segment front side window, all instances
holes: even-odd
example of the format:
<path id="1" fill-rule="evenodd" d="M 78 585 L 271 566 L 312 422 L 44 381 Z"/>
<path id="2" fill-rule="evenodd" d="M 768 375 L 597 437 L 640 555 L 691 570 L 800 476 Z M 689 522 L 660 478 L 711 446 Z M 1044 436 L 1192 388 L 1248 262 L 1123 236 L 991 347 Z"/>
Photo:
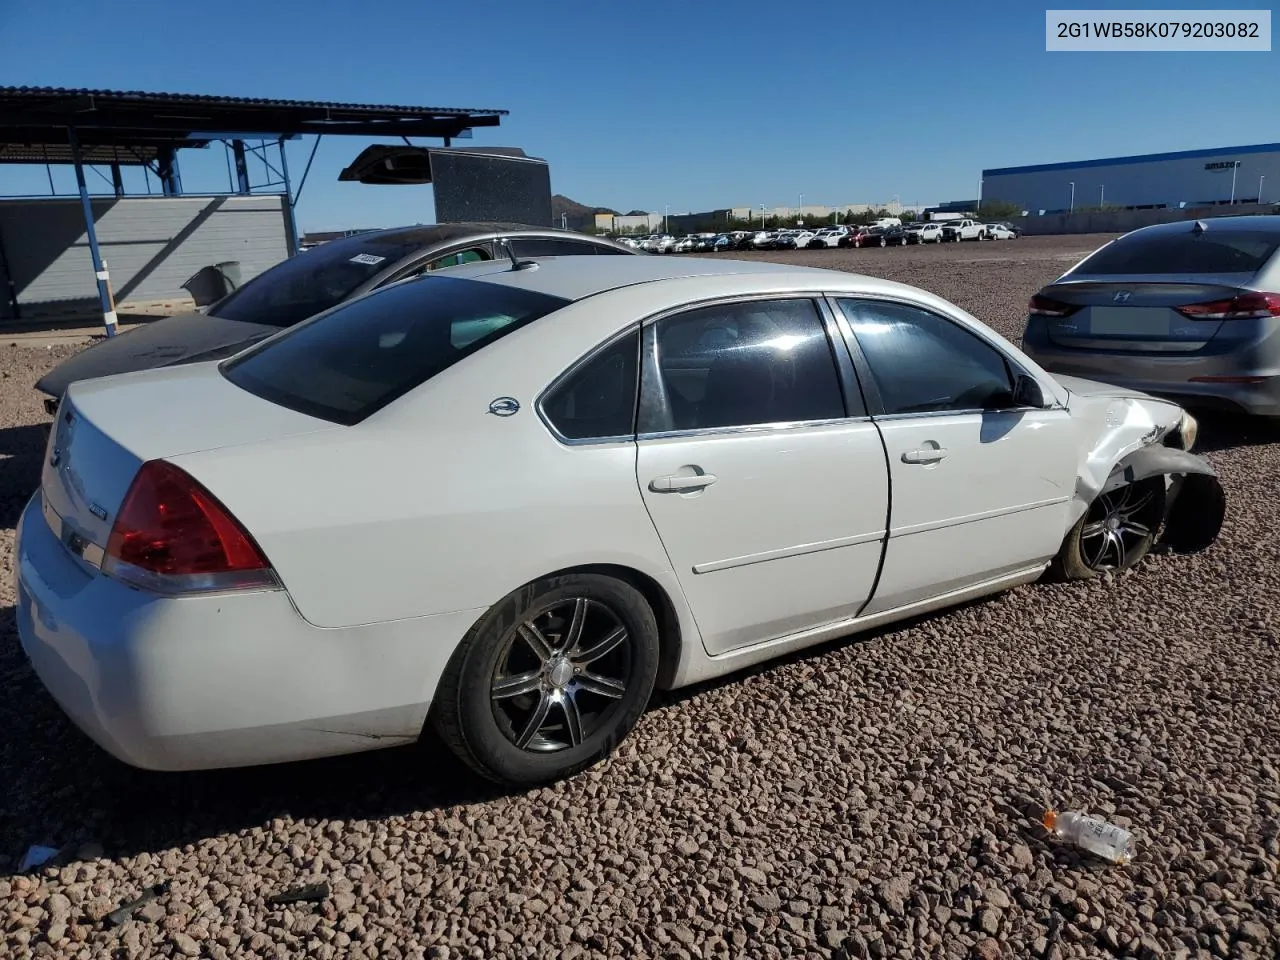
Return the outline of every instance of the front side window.
<path id="1" fill-rule="evenodd" d="M 841 299 L 839 305 L 869 366 L 886 415 L 999 409 L 1012 404 L 1013 378 L 1007 362 L 999 351 L 956 323 L 925 310 L 901 304 L 873 300 Z"/>
<path id="2" fill-rule="evenodd" d="M 812 300 L 794 299 L 732 303 L 701 308 L 659 320 L 654 327 L 656 346 L 652 376 L 645 376 L 647 394 L 641 405 L 640 433 L 648 433 L 836 419 L 847 416 L 838 373 L 821 316 Z"/>
<path id="3" fill-rule="evenodd" d="M 569 300 L 498 284 L 443 275 L 428 275 L 408 283 L 392 285 L 339 306 L 224 364 L 222 372 L 232 383 L 267 400 L 325 420 L 346 425 L 357 423 L 417 386 L 502 337 L 568 304 Z"/>
<path id="4" fill-rule="evenodd" d="M 575 440 L 629 437 L 634 435 L 634 427 L 640 334 L 638 329 L 609 345 L 573 371 L 550 391 L 542 403 L 543 413 L 558 433 L 567 439 Z"/>

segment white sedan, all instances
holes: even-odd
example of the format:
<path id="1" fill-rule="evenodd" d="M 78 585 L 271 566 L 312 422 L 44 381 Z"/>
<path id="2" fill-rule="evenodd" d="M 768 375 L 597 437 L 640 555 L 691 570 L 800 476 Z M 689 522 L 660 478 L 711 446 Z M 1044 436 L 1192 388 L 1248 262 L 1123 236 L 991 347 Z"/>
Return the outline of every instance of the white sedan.
<path id="1" fill-rule="evenodd" d="M 62 399 L 37 490 L 19 520 L 17 625 L 36 673 L 66 713 L 104 749 L 138 767 L 173 770 L 269 763 L 410 743 L 431 728 L 478 773 L 510 785 L 567 777 L 606 756 L 637 722 L 655 688 L 678 688 L 837 637 L 1037 580 L 1049 567 L 1071 579 L 1135 565 L 1158 538 L 1179 552 L 1204 549 L 1217 537 L 1226 507 L 1208 463 L 1190 453 L 1196 423 L 1176 405 L 1117 388 L 1046 374 L 1009 342 L 951 303 L 911 286 L 835 271 L 704 258 L 581 257 L 472 264 L 405 281 L 340 305 L 226 360 L 75 382 Z"/>
<path id="2" fill-rule="evenodd" d="M 988 224 L 984 226 L 983 239 L 994 240 L 1008 240 L 1017 239 L 1017 234 L 1009 228 L 999 224 Z"/>

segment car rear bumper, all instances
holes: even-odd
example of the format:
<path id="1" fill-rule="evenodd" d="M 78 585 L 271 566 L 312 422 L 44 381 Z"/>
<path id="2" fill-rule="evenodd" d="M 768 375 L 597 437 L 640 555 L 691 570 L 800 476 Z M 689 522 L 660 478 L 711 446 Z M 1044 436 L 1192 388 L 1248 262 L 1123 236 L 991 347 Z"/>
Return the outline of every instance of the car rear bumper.
<path id="1" fill-rule="evenodd" d="M 17 547 L 17 620 L 20 642 L 36 673 L 55 701 L 82 731 L 116 758 L 140 768 L 176 771 L 272 763 L 354 752 L 414 741 L 421 732 L 437 681 L 456 645 L 483 610 L 342 629 L 320 629 L 304 621 L 283 591 L 171 599 L 155 597 L 82 567 L 56 539 L 43 517 L 37 492 L 19 520 Z"/>
<path id="2" fill-rule="evenodd" d="M 1280 371 L 1271 368 L 1251 369 L 1241 354 L 1223 354 L 1192 356 L 1181 354 L 1147 355 L 1064 348 L 1051 343 L 1045 335 L 1024 337 L 1022 350 L 1048 372 L 1096 380 L 1170 399 L 1183 405 L 1235 411 L 1264 416 L 1280 416 Z M 1203 381 L 1200 377 L 1235 378 Z"/>

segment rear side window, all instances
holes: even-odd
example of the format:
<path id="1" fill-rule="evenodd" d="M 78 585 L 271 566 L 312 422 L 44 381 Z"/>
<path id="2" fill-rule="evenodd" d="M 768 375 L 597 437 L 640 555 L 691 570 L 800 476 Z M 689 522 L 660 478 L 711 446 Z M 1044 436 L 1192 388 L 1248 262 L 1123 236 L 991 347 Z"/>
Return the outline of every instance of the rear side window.
<path id="1" fill-rule="evenodd" d="M 630 252 L 587 241 L 564 238 L 539 238 L 535 237 L 525 238 L 516 237 L 511 241 L 515 254 L 520 257 L 572 256 L 606 254 L 626 254 Z"/>
<path id="2" fill-rule="evenodd" d="M 309 415 L 344 425 L 357 423 L 430 378 L 509 333 L 570 303 L 566 299 L 481 281 L 440 276 L 429 276 L 392 286 L 346 303 L 223 365 L 222 372 L 232 383 L 265 399 Z"/>
<path id="3" fill-rule="evenodd" d="M 552 389 L 542 403 L 544 416 L 565 439 L 578 440 L 629 437 L 634 434 L 634 425 L 640 333 L 638 329 L 605 348 L 579 367 Z"/>
<path id="4" fill-rule="evenodd" d="M 1211 227 L 1202 234 L 1192 234 L 1189 224 L 1184 232 L 1121 238 L 1090 256 L 1074 271 L 1079 275 L 1111 275 L 1134 274 L 1165 275 L 1205 273 L 1256 273 L 1272 256 L 1280 245 L 1280 233 Z"/>
<path id="5" fill-rule="evenodd" d="M 657 395 L 645 397 L 640 416 L 641 434 L 840 419 L 847 415 L 837 368 L 821 317 L 811 299 L 739 302 L 705 307 L 661 319 L 655 324 L 656 362 L 651 390 Z"/>

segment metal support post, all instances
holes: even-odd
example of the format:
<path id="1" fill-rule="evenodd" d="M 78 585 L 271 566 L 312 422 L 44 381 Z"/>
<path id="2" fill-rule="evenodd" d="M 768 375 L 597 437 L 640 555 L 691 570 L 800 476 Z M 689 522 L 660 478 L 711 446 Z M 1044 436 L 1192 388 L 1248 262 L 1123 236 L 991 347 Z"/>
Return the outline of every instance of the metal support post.
<path id="1" fill-rule="evenodd" d="M 68 134 L 74 164 L 75 174 L 84 216 L 92 263 L 94 269 L 106 333 L 109 338 L 116 334 L 117 320 L 108 285 L 108 276 L 105 265 L 102 260 L 96 234 L 92 204 L 87 188 L 79 142 L 74 129 L 69 127 Z"/>
<path id="2" fill-rule="evenodd" d="M 285 189 L 287 238 L 291 257 L 299 253 L 299 245 L 294 206 L 294 198 L 292 194 L 285 147 L 285 140 L 282 136 L 278 141 L 281 165 L 281 172 Z"/>
<path id="3" fill-rule="evenodd" d="M 246 157 L 244 141 L 237 139 L 232 141 L 232 148 L 238 185 L 238 193 L 243 194 L 251 194 L 251 189 Z"/>
<path id="4" fill-rule="evenodd" d="M 112 182 L 115 196 L 120 197 L 124 196 L 124 190 L 121 165 L 117 162 L 111 164 Z"/>
<path id="5" fill-rule="evenodd" d="M 158 174 L 161 181 L 163 196 L 180 196 L 182 192 L 182 187 L 175 148 L 164 148 L 157 152 Z"/>

